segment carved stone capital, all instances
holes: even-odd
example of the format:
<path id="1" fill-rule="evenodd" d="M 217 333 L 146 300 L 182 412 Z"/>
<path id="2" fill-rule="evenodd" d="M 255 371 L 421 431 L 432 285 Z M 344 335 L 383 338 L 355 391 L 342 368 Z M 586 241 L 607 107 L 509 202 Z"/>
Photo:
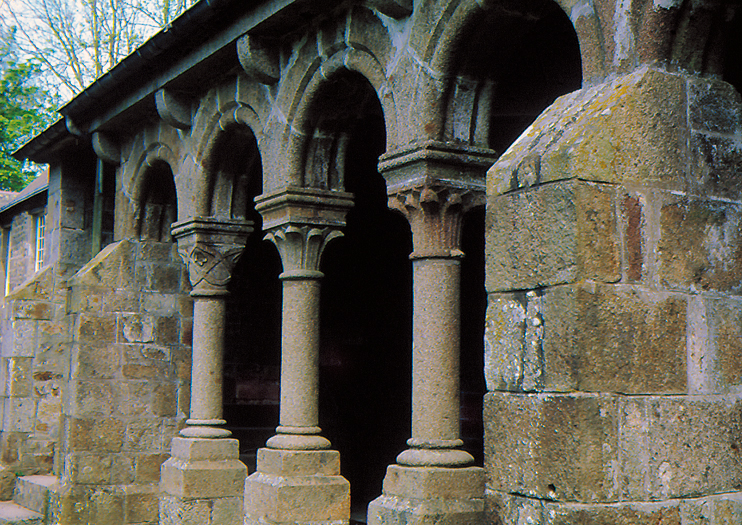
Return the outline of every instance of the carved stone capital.
<path id="1" fill-rule="evenodd" d="M 227 285 L 231 278 L 231 272 L 245 245 L 248 236 L 254 229 L 251 221 L 206 217 L 194 217 L 172 225 L 172 234 L 178 242 L 178 250 L 188 268 L 189 278 L 193 288 L 191 296 L 206 296 L 225 295 Z"/>
<path id="2" fill-rule="evenodd" d="M 467 188 L 484 192 L 486 172 L 498 159 L 497 153 L 490 149 L 463 144 L 427 140 L 411 144 L 405 149 L 393 151 L 380 157 L 378 166 L 387 183 L 387 191 L 390 195 L 409 188 L 427 186 L 433 187 L 440 185 Z"/>
<path id="3" fill-rule="evenodd" d="M 284 270 L 281 278 L 320 278 L 319 265 L 322 252 L 329 241 L 342 235 L 340 230 L 345 224 L 345 215 L 353 204 L 352 195 L 344 192 L 332 191 L 307 188 L 285 188 L 280 191 L 259 196 L 256 200 L 256 209 L 264 218 L 263 229 L 268 232 L 265 239 L 272 241 L 277 247 L 281 256 Z"/>
<path id="4" fill-rule="evenodd" d="M 326 227 L 298 226 L 291 224 L 287 224 L 275 228 L 268 232 L 265 238 L 275 244 L 280 254 L 284 271 L 279 277 L 283 279 L 320 279 L 323 275 L 319 270 L 321 256 L 328 242 L 343 235 L 336 227 Z"/>
<path id="5" fill-rule="evenodd" d="M 460 257 L 464 254 L 460 249 L 462 223 L 465 212 L 473 208 L 484 204 L 484 193 L 478 189 L 460 188 L 441 185 L 425 186 L 402 190 L 389 196 L 388 204 L 390 208 L 401 212 L 408 220 L 412 229 L 413 251 L 410 258 L 451 257 Z"/>

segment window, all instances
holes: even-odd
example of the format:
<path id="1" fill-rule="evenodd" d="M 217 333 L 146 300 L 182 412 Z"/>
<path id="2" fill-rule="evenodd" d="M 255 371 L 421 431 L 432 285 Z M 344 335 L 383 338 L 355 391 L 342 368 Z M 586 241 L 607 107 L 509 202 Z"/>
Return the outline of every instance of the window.
<path id="1" fill-rule="evenodd" d="M 43 266 L 45 246 L 44 242 L 45 232 L 45 215 L 43 214 L 35 215 L 36 248 L 35 253 L 35 271 L 39 271 Z"/>
<path id="2" fill-rule="evenodd" d="M 4 295 L 8 295 L 10 287 L 10 279 L 9 272 L 10 266 L 9 262 L 10 256 L 10 227 L 2 227 L 2 246 L 3 266 L 2 266 L 4 274 L 3 275 Z"/>

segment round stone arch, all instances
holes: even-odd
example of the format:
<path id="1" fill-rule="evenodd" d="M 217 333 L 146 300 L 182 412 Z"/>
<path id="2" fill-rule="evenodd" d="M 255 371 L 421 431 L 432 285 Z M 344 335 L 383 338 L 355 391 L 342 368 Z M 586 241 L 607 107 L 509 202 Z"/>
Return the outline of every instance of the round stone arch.
<path id="1" fill-rule="evenodd" d="M 194 138 L 192 152 L 190 156 L 190 178 L 193 189 L 193 215 L 212 216 L 230 216 L 236 218 L 245 218 L 249 205 L 248 187 L 259 183 L 258 194 L 262 185 L 262 161 L 257 130 L 262 130 L 261 121 L 256 111 L 249 105 L 235 100 L 228 102 L 207 118 L 207 124 L 200 128 L 200 135 Z M 247 154 L 237 159 L 233 154 L 237 151 L 243 151 L 248 148 Z M 241 163 L 247 170 L 243 173 L 238 173 Z M 231 144 L 236 147 L 231 150 L 226 144 Z M 259 174 L 257 183 L 253 179 Z M 227 180 L 230 176 L 234 180 Z M 248 168 L 248 164 L 254 168 Z"/>
<path id="2" fill-rule="evenodd" d="M 170 146 L 161 142 L 154 142 L 146 146 L 133 165 L 133 177 L 127 179 L 132 181 L 130 187 L 124 189 L 124 194 L 128 196 L 129 203 L 127 216 L 125 220 L 126 228 L 122 235 L 126 238 L 141 238 L 142 230 L 142 221 L 146 219 L 148 204 L 169 207 L 172 202 L 172 210 L 162 210 L 174 223 L 177 219 L 177 212 L 178 192 L 176 187 L 174 166 L 178 167 L 178 157 Z M 160 195 L 153 194 L 152 177 L 156 178 L 159 183 L 166 185 Z M 161 240 L 169 240 L 169 225 L 161 227 L 164 232 L 166 228 L 168 233 Z"/>
<path id="3" fill-rule="evenodd" d="M 453 67 L 455 51 L 459 46 L 461 39 L 470 25 L 483 14 L 498 8 L 505 8 L 511 5 L 519 9 L 522 2 L 515 0 L 466 0 L 462 2 L 453 0 L 449 4 L 431 32 L 431 37 L 424 51 L 423 60 L 431 64 L 432 69 L 445 76 Z M 606 74 L 604 63 L 603 36 L 600 21 L 593 5 L 593 0 L 549 0 L 543 4 L 550 3 L 559 6 L 571 20 L 579 42 L 582 65 L 582 77 L 587 83 L 603 79 Z"/>
<path id="4" fill-rule="evenodd" d="M 310 115 L 316 100 L 330 79 L 345 71 L 359 74 L 368 82 L 375 92 L 382 110 L 385 128 L 387 151 L 395 149 L 399 146 L 397 115 L 394 93 L 388 83 L 382 65 L 371 53 L 360 49 L 345 47 L 339 49 L 332 55 L 323 61 L 320 57 L 311 62 L 298 85 L 288 113 L 287 140 L 286 157 L 288 161 L 285 166 L 284 178 L 289 185 L 301 186 L 304 172 L 306 144 L 308 140 L 307 134 L 311 132 Z"/>
<path id="5" fill-rule="evenodd" d="M 420 76 L 415 103 L 420 123 L 418 132 L 422 138 L 493 150 L 500 153 L 558 96 L 581 88 L 585 74 L 584 41 L 564 7 L 554 0 L 539 0 L 526 3 L 507 0 L 472 1 L 450 3 L 431 33 L 424 55 L 430 65 L 430 76 Z"/>

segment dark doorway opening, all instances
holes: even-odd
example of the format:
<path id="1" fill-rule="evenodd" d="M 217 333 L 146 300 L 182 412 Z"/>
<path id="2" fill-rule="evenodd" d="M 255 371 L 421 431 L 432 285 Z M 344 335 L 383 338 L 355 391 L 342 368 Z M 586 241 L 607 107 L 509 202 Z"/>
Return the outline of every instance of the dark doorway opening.
<path id="1" fill-rule="evenodd" d="M 411 330 L 412 306 L 411 264 L 408 257 L 411 250 L 411 235 L 406 219 L 387 208 L 386 183 L 377 170 L 378 157 L 385 151 L 385 128 L 380 106 L 371 85 L 359 75 L 348 75 L 355 83 L 355 94 L 373 102 L 367 111 L 341 123 L 347 142 L 343 173 L 345 190 L 354 194 L 354 206 L 348 213 L 344 236 L 328 246 L 322 260 L 323 279 L 321 302 L 320 427 L 341 454 L 342 473 L 351 484 L 352 520 L 365 522 L 368 503 L 379 495 L 386 468 L 405 447 L 410 434 L 411 386 Z"/>
<path id="2" fill-rule="evenodd" d="M 461 337 L 460 342 L 461 410 L 461 436 L 464 443 L 464 449 L 474 457 L 476 466 L 483 466 L 483 400 L 486 389 L 484 377 L 484 322 L 487 302 L 484 284 L 484 208 L 478 208 L 465 214 L 462 236 L 462 250 L 465 255 L 461 264 Z"/>
<path id="3" fill-rule="evenodd" d="M 232 272 L 226 310 L 223 371 L 223 409 L 228 428 L 240 442 L 240 458 L 248 467 L 249 473 L 256 470 L 256 451 L 275 433 L 279 412 L 281 299 L 281 286 L 278 276 L 281 271 L 280 257 L 275 247 L 263 239 L 261 216 L 254 210 L 254 199 L 262 190 L 262 171 L 257 143 L 251 131 L 245 126 L 236 125 L 226 130 L 215 146 L 211 164 L 214 177 L 211 206 L 213 215 L 236 218 L 246 218 L 254 222 L 254 230 Z"/>

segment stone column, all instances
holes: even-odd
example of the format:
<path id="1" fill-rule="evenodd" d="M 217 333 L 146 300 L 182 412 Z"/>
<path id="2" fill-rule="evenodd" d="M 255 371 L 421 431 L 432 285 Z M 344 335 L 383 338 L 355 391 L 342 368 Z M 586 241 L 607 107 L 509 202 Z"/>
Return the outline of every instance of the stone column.
<path id="1" fill-rule="evenodd" d="M 171 457 L 162 465 L 160 512 L 166 523 L 180 524 L 184 516 L 195 514 L 203 516 L 207 525 L 226 525 L 241 522 L 243 513 L 242 501 L 246 468 L 239 460 L 239 444 L 223 426 L 226 422 L 222 417 L 222 367 L 226 288 L 235 262 L 244 247 L 246 239 L 253 229 L 252 222 L 209 217 L 196 217 L 173 225 L 172 232 L 178 243 L 179 251 L 188 267 L 194 301 L 194 311 L 190 416 L 179 436 L 173 439 Z"/>
<path id="2" fill-rule="evenodd" d="M 471 465 L 474 457 L 461 449 L 463 442 L 460 438 L 460 389 L 459 356 L 460 332 L 460 262 L 464 254 L 460 249 L 461 224 L 465 210 L 477 201 L 477 194 L 470 191 L 440 186 L 433 188 L 426 186 L 400 192 L 388 199 L 390 207 L 404 213 L 411 225 L 414 250 L 410 256 L 413 267 L 413 370 L 412 393 L 412 436 L 407 442 L 410 448 L 397 457 L 398 464 L 412 466 L 436 466 L 449 467 Z"/>
<path id="3" fill-rule="evenodd" d="M 350 486 L 340 474 L 339 452 L 330 449 L 330 441 L 320 435 L 318 423 L 319 326 L 320 259 L 322 252 L 329 241 L 339 236 L 347 209 L 352 205 L 351 195 L 345 193 L 306 189 L 288 189 L 260 197 L 256 207 L 263 216 L 266 239 L 271 240 L 280 251 L 284 272 L 279 276 L 283 283 L 281 392 L 280 419 L 277 434 L 268 440 L 266 446 L 258 451 L 257 472 L 247 478 L 245 493 L 245 524 L 272 523 L 348 523 L 350 511 Z"/>
<path id="4" fill-rule="evenodd" d="M 380 166 L 389 184 L 389 207 L 403 213 L 410 223 L 413 243 L 413 325 L 412 436 L 407 442 L 409 448 L 397 456 L 397 464 L 389 466 L 383 485 L 383 495 L 370 503 L 368 515 L 370 525 L 386 523 L 435 523 L 443 518 L 446 523 L 474 523 L 482 519 L 484 507 L 484 470 L 473 466 L 473 456 L 461 449 L 463 442 L 460 438 L 460 376 L 459 372 L 460 334 L 460 262 L 464 255 L 460 248 L 462 219 L 466 210 L 484 203 L 483 191 L 473 174 L 478 170 L 483 175 L 487 160 L 475 162 L 445 150 L 445 145 L 431 143 L 394 157 L 383 158 Z"/>

